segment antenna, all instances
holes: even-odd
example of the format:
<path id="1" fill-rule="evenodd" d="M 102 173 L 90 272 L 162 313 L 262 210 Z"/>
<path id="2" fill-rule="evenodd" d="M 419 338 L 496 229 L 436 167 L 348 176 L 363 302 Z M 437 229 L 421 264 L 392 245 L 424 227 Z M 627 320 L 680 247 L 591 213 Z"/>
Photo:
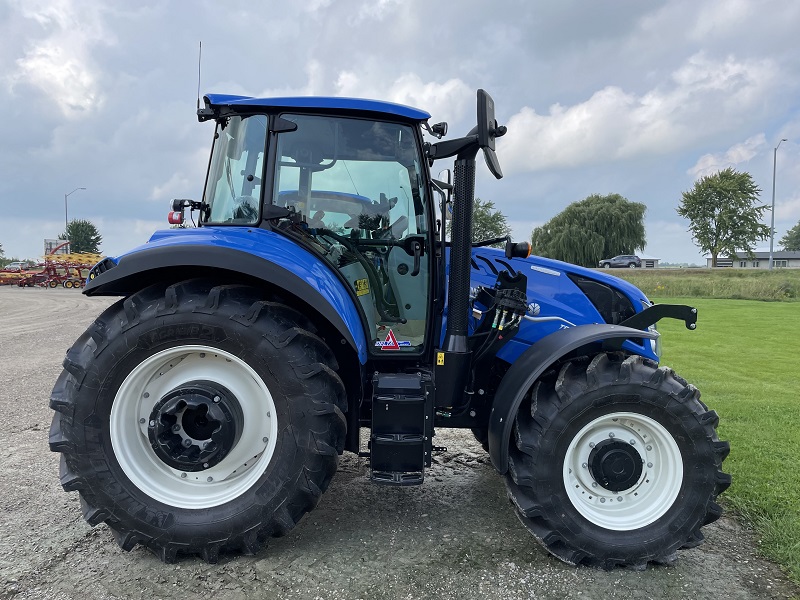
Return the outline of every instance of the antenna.
<path id="1" fill-rule="evenodd" d="M 196 107 L 199 112 L 200 109 L 200 96 L 201 74 L 201 69 L 202 47 L 202 40 L 199 43 L 198 68 L 198 76 L 197 99 L 197 105 Z"/>

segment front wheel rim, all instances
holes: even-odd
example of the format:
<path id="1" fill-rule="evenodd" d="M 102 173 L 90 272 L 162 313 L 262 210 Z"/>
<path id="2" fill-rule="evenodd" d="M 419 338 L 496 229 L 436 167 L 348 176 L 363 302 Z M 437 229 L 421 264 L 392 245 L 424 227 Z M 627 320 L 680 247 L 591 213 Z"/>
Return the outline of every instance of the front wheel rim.
<path id="1" fill-rule="evenodd" d="M 260 479 L 274 454 L 278 428 L 275 405 L 271 393 L 262 379 L 244 360 L 217 348 L 201 345 L 190 345 L 171 348 L 152 355 L 136 366 L 128 375 L 116 393 L 110 415 L 110 436 L 115 458 L 126 475 L 137 488 L 150 497 L 169 506 L 191 509 L 209 508 L 229 502 L 247 491 Z M 199 381 L 205 381 L 224 386 L 237 400 L 241 415 L 241 428 L 235 445 L 223 460 L 204 469 L 193 472 L 172 467 L 164 462 L 152 448 L 148 435 L 154 408 L 168 393 L 183 385 Z"/>
<path id="2" fill-rule="evenodd" d="M 563 482 L 569 499 L 576 510 L 585 518 L 594 524 L 610 530 L 625 531 L 644 527 L 654 522 L 668 511 L 678 496 L 683 483 L 683 465 L 681 452 L 672 435 L 657 421 L 637 413 L 619 412 L 600 417 L 590 422 L 575 435 L 566 452 L 563 469 Z M 620 484 L 598 483 L 598 453 L 594 450 L 606 444 L 606 457 L 611 450 L 620 453 Z M 625 465 L 632 465 L 636 459 L 641 461 L 640 470 L 628 469 L 632 475 L 625 480 Z M 617 445 L 609 447 L 609 441 Z"/>

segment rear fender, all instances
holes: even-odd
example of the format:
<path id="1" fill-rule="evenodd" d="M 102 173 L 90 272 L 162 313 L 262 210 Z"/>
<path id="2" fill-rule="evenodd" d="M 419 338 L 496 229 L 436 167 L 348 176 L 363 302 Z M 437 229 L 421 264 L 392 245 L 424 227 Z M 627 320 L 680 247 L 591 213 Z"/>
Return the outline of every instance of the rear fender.
<path id="1" fill-rule="evenodd" d="M 551 366 L 570 353 L 583 347 L 602 341 L 623 340 L 627 338 L 636 338 L 657 339 L 658 333 L 614 325 L 602 324 L 593 324 L 574 327 L 557 331 L 546 336 L 526 350 L 511 366 L 504 376 L 495 394 L 488 427 L 488 440 L 489 452 L 492 463 L 499 473 L 504 474 L 508 467 L 509 444 L 515 416 L 524 397 L 539 377 Z"/>
<path id="2" fill-rule="evenodd" d="M 312 307 L 333 326 L 357 353 L 360 363 L 365 364 L 367 356 L 367 344 L 360 314 L 350 292 L 323 260 L 281 236 L 260 230 L 255 234 L 261 238 L 256 245 L 251 238 L 248 244 L 233 244 L 242 234 L 230 228 L 227 243 L 219 243 L 219 236 L 202 236 L 200 228 L 197 234 L 165 237 L 144 245 L 114 260 L 106 259 L 93 268 L 84 292 L 88 295 L 129 295 L 155 282 L 170 279 L 220 275 L 226 272 L 233 278 L 259 280 L 273 287 L 284 290 Z"/>

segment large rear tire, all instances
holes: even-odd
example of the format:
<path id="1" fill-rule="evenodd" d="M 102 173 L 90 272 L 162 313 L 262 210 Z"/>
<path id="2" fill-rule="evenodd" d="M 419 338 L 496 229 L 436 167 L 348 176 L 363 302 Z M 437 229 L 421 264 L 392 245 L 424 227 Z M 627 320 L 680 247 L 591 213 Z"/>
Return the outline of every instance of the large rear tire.
<path id="1" fill-rule="evenodd" d="M 107 522 L 122 549 L 130 550 L 138 543 L 154 551 L 164 562 L 174 562 L 179 555 L 199 555 L 208 562 L 217 562 L 220 552 L 256 553 L 268 537 L 286 534 L 319 500 L 335 472 L 344 445 L 346 396 L 334 356 L 303 316 L 284 305 L 259 300 L 254 290 L 241 286 L 216 286 L 204 281 L 187 281 L 172 286 L 152 286 L 108 308 L 66 354 L 64 369 L 53 390 L 50 406 L 56 411 L 50 431 L 50 448 L 61 453 L 60 477 L 65 491 L 79 491 L 84 517 L 91 525 Z"/>
<path id="2" fill-rule="evenodd" d="M 696 546 L 704 540 L 699 528 L 717 519 L 722 511 L 715 498 L 730 485 L 730 476 L 720 470 L 729 449 L 728 443 L 719 441 L 715 431 L 719 417 L 700 402 L 698 391 L 670 370 L 637 356 L 599 354 L 591 360 L 570 361 L 535 384 L 516 417 L 506 480 L 509 495 L 522 522 L 549 552 L 566 562 L 610 569 L 620 565 L 643 568 L 650 562 L 673 562 L 678 548 Z"/>

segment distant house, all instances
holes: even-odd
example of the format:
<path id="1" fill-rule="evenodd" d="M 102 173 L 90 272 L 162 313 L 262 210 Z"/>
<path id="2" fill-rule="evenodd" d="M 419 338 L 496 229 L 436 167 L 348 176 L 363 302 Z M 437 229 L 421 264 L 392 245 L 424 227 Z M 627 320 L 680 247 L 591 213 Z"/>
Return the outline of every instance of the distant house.
<path id="1" fill-rule="evenodd" d="M 757 269 L 769 269 L 769 250 L 759 250 L 753 251 L 753 257 L 748 256 L 744 251 L 737 253 L 738 257 L 734 258 L 730 256 L 724 257 L 720 256 L 717 260 L 717 267 L 723 267 Z M 773 250 L 773 268 L 800 268 L 800 251 Z M 707 267 L 711 268 L 712 258 L 706 256 Z"/>
<path id="2" fill-rule="evenodd" d="M 639 253 L 638 255 L 642 262 L 642 268 L 658 268 L 659 264 L 660 258 L 655 257 L 648 255 Z"/>

